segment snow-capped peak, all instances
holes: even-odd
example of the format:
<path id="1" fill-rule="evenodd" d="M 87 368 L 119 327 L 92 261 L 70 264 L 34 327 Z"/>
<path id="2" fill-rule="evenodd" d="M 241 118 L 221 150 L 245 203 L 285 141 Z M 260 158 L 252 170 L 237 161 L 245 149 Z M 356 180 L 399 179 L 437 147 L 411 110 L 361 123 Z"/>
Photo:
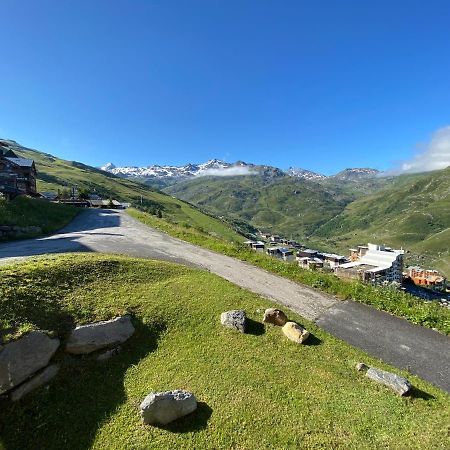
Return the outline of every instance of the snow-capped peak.
<path id="1" fill-rule="evenodd" d="M 116 167 L 112 162 L 108 162 L 110 163 L 107 163 L 103 166 L 100 169 L 107 172 L 111 172 L 114 169 L 116 169 Z"/>
<path id="2" fill-rule="evenodd" d="M 318 180 L 326 178 L 326 176 L 315 172 L 300 168 L 296 168 L 290 167 L 286 172 L 289 176 L 306 179 L 307 180 Z"/>

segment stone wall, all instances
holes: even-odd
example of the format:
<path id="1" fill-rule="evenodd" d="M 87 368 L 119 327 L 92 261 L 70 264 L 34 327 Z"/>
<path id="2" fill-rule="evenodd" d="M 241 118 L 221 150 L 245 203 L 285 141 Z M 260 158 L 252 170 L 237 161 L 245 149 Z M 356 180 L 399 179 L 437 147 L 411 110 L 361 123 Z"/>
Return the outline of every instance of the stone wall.
<path id="1" fill-rule="evenodd" d="M 0 240 L 5 240 L 12 239 L 29 235 L 35 235 L 42 234 L 42 228 L 38 226 L 32 226 L 24 227 L 18 226 L 0 225 Z"/>

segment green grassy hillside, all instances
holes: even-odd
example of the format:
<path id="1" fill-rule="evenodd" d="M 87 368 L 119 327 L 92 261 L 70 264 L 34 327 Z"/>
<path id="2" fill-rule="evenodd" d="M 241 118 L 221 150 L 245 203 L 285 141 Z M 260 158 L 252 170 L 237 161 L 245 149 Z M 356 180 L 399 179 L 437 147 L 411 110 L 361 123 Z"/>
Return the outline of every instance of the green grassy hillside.
<path id="1" fill-rule="evenodd" d="M 219 177 L 204 177 L 174 185 L 166 189 L 168 193 L 218 214 L 232 217 L 247 221 L 254 226 L 263 229 L 281 233 L 289 237 L 301 238 L 314 232 L 315 229 L 342 211 L 347 204 L 353 199 L 355 195 L 336 187 L 329 189 L 320 184 L 286 176 L 268 178 L 259 176 Z"/>
<path id="2" fill-rule="evenodd" d="M 0 199 L 0 225 L 27 227 L 40 227 L 43 233 L 35 232 L 27 233 L 20 237 L 30 237 L 53 232 L 63 227 L 71 221 L 79 211 L 74 207 L 58 204 L 50 203 L 44 200 L 25 197 L 18 197 L 11 201 L 7 201 L 4 199 Z"/>
<path id="3" fill-rule="evenodd" d="M 170 193 L 216 213 L 244 220 L 259 228 L 295 238 L 324 250 L 335 251 L 346 254 L 350 246 L 366 242 L 383 243 L 408 250 L 408 262 L 433 266 L 450 276 L 450 168 L 431 173 L 385 178 L 370 178 L 353 182 L 338 182 L 327 179 L 317 183 L 285 177 L 266 179 L 260 177 L 202 178 L 177 184 L 166 189 Z"/>
<path id="4" fill-rule="evenodd" d="M 63 190 L 77 185 L 78 189 L 86 189 L 92 192 L 96 192 L 104 198 L 112 198 L 131 203 L 138 206 L 142 203 L 144 209 L 153 212 L 160 211 L 165 219 L 177 223 L 184 223 L 193 227 L 197 227 L 224 239 L 234 241 L 243 241 L 242 236 L 237 233 L 227 224 L 222 221 L 203 213 L 191 205 L 139 183 L 117 177 L 90 166 L 74 161 L 65 161 L 48 154 L 14 144 L 10 146 L 18 155 L 35 160 L 38 176 L 37 188 L 39 192 Z"/>
<path id="5" fill-rule="evenodd" d="M 411 252 L 409 258 L 411 262 L 424 262 L 435 266 L 450 275 L 450 168 L 430 173 L 398 177 L 392 185 L 375 193 L 357 200 L 347 205 L 344 211 L 315 231 L 313 239 L 328 246 L 341 249 L 363 242 L 385 243 L 391 246 L 403 247 Z"/>
<path id="6" fill-rule="evenodd" d="M 416 377 L 385 365 L 324 332 L 295 314 L 289 313 L 290 318 L 303 324 L 312 334 L 308 344 L 299 346 L 287 340 L 278 327 L 261 324 L 262 310 L 274 304 L 209 273 L 172 264 L 112 256 L 78 255 L 54 256 L 0 269 L 0 308 L 3 328 L 46 329 L 64 338 L 74 325 L 107 319 L 126 312 L 131 313 L 136 330 L 121 352 L 106 362 L 96 362 L 95 355 L 84 357 L 69 356 L 60 349 L 55 357 L 62 369 L 47 388 L 39 389 L 16 403 L 0 400 L 0 448 L 9 449 L 226 449 L 351 448 L 398 448 L 443 449 L 448 447 L 448 426 L 450 418 L 450 399 L 448 395 Z M 138 405 L 150 391 L 182 388 L 192 391 L 200 403 L 196 412 L 165 427 L 144 426 L 139 418 Z M 400 397 L 354 370 L 358 360 L 408 376 L 414 387 L 413 396 L 406 398 Z M 248 335 L 234 332 L 221 326 L 219 318 L 221 311 L 244 308 L 251 320 Z"/>

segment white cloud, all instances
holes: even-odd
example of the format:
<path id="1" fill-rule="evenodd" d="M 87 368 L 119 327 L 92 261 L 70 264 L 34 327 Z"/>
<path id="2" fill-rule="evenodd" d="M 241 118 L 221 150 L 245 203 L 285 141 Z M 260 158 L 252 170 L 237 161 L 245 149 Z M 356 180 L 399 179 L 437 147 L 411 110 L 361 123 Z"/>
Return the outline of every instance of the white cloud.
<path id="1" fill-rule="evenodd" d="M 425 146 L 424 150 L 409 160 L 402 162 L 399 169 L 392 171 L 398 173 L 408 173 L 425 172 L 435 170 L 443 169 L 450 166 L 450 126 L 446 126 L 436 131 L 432 136 L 430 141 Z"/>
<path id="2" fill-rule="evenodd" d="M 236 176 L 257 175 L 258 172 L 248 167 L 242 166 L 230 166 L 232 167 L 216 168 L 210 168 L 198 173 L 197 176 L 216 176 L 221 177 L 232 176 Z"/>

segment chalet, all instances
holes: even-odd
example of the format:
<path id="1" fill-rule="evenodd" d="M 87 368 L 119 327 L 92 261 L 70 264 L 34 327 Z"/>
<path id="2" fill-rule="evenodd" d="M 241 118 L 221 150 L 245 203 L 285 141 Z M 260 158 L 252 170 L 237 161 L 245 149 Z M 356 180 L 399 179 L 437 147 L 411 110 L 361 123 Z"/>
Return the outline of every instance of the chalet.
<path id="1" fill-rule="evenodd" d="M 320 253 L 316 250 L 308 249 L 302 249 L 304 250 L 299 250 L 296 255 L 298 259 L 299 258 L 302 257 L 306 257 L 313 258 L 318 257 L 318 253 Z"/>
<path id="2" fill-rule="evenodd" d="M 300 268 L 311 270 L 315 270 L 319 268 L 323 268 L 324 264 L 323 260 L 320 259 L 315 257 L 297 257 L 298 264 Z"/>
<path id="3" fill-rule="evenodd" d="M 339 266 L 348 262 L 350 261 L 345 257 L 340 255 L 327 253 L 318 253 L 318 258 L 322 260 L 329 266 L 333 269 Z"/>
<path id="4" fill-rule="evenodd" d="M 123 209 L 123 205 L 119 202 L 116 200 L 101 200 L 103 199 L 97 200 L 89 199 L 87 201 L 90 206 L 96 208 L 101 208 L 105 209 L 109 208 L 116 209 Z"/>
<path id="5" fill-rule="evenodd" d="M 276 258 L 281 258 L 281 254 L 280 249 L 279 247 L 269 247 L 266 251 L 266 252 L 269 256 L 278 257 Z"/>
<path id="6" fill-rule="evenodd" d="M 258 252 L 263 252 L 265 247 L 265 246 L 264 242 L 260 241 L 258 241 L 248 240 L 249 241 L 245 241 L 243 244 L 247 246 L 251 249 Z"/>
<path id="7" fill-rule="evenodd" d="M 286 261 L 293 261 L 294 259 L 294 255 L 292 250 L 288 248 L 281 248 L 279 249 L 281 258 Z"/>
<path id="8" fill-rule="evenodd" d="M 19 157 L 3 143 L 0 146 L 0 192 L 8 198 L 13 198 L 18 195 L 30 195 L 35 196 L 37 195 L 36 184 L 36 168 L 33 160 Z"/>

